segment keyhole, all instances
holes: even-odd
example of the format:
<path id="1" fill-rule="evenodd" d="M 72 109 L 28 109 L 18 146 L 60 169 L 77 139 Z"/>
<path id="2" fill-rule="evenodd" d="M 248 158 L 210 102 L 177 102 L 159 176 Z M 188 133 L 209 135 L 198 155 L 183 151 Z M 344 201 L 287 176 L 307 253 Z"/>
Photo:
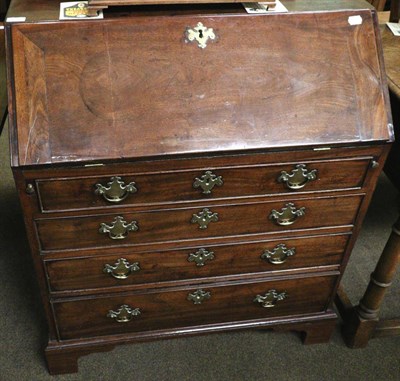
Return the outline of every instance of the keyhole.
<path id="1" fill-rule="evenodd" d="M 203 38 L 203 30 L 201 29 L 199 29 L 199 38 Z"/>

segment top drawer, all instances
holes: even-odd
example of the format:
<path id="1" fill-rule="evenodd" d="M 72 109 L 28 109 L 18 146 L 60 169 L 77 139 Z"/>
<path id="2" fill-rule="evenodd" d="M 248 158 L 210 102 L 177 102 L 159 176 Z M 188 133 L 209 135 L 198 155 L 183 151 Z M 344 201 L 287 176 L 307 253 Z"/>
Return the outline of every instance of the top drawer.
<path id="1" fill-rule="evenodd" d="M 366 158 L 348 159 L 312 162 L 307 162 L 244 166 L 234 166 L 212 167 L 186 170 L 138 173 L 133 172 L 117 173 L 111 173 L 107 175 L 87 177 L 56 178 L 37 181 L 38 194 L 42 211 L 56 211 L 101 208 L 114 205 L 156 204 L 182 202 L 200 201 L 206 199 L 217 199 L 256 196 L 288 192 L 321 191 L 361 187 L 371 159 Z"/>

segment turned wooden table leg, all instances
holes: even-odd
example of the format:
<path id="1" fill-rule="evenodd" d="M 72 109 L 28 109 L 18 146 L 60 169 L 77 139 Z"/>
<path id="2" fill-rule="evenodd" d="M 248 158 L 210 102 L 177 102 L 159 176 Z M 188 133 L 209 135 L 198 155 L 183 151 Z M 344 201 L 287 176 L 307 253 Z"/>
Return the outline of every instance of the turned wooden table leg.
<path id="1" fill-rule="evenodd" d="M 369 339 L 373 337 L 374 333 L 379 321 L 379 311 L 385 294 L 395 275 L 400 258 L 400 217 L 393 227 L 392 232 L 379 260 L 374 271 L 371 275 L 371 279 L 364 295 L 360 301 L 359 305 L 353 309 L 352 313 L 348 314 L 348 319 L 345 323 L 343 331 L 343 335 L 347 345 L 352 348 L 361 348 L 367 346 Z"/>

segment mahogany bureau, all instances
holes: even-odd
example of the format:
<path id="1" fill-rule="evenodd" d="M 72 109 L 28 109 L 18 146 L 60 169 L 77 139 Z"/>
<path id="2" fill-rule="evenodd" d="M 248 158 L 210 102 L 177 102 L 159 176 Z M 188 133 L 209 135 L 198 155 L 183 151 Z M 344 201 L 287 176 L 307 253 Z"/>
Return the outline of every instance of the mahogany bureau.
<path id="1" fill-rule="evenodd" d="M 337 321 L 332 302 L 393 137 L 376 13 L 363 1 L 286 1 L 289 14 L 247 15 L 241 4 L 157 6 L 118 8 L 106 12 L 104 20 L 58 21 L 58 3 L 50 0 L 14 0 L 7 17 L 26 17 L 25 22 L 8 22 L 6 28 L 7 37 L 12 164 L 49 328 L 49 343 L 45 353 L 51 374 L 77 371 L 77 357 L 88 353 L 110 349 L 117 344 L 242 328 L 266 328 L 303 331 L 305 343 L 327 342 Z"/>

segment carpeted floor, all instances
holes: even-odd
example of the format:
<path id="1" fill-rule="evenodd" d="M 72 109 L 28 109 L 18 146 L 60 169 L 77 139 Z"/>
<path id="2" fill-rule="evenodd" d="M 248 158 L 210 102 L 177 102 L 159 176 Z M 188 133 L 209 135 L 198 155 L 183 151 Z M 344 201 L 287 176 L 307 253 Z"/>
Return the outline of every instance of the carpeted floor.
<path id="1" fill-rule="evenodd" d="M 331 343 L 304 347 L 295 333 L 279 333 L 260 331 L 252 331 L 217 334 L 181 339 L 158 341 L 149 343 L 121 346 L 110 352 L 94 354 L 81 358 L 79 362 L 80 370 L 78 374 L 61 376 L 48 376 L 42 351 L 46 343 L 46 328 L 25 235 L 21 213 L 9 166 L 8 137 L 6 129 L 0 139 L 0 291 L 0 381 L 80 380 L 153 381 L 201 381 L 270 381 L 314 381 L 329 380 L 352 381 L 400 381 L 400 337 L 372 340 L 366 349 L 352 350 L 346 347 L 341 337 L 339 323 Z M 391 224 L 395 221 L 399 202 L 397 192 L 386 178 L 382 176 L 344 279 L 348 293 L 354 303 L 362 296 L 369 277 L 389 235 Z M 400 316 L 400 284 L 398 276 L 382 309 L 382 317 Z"/>

